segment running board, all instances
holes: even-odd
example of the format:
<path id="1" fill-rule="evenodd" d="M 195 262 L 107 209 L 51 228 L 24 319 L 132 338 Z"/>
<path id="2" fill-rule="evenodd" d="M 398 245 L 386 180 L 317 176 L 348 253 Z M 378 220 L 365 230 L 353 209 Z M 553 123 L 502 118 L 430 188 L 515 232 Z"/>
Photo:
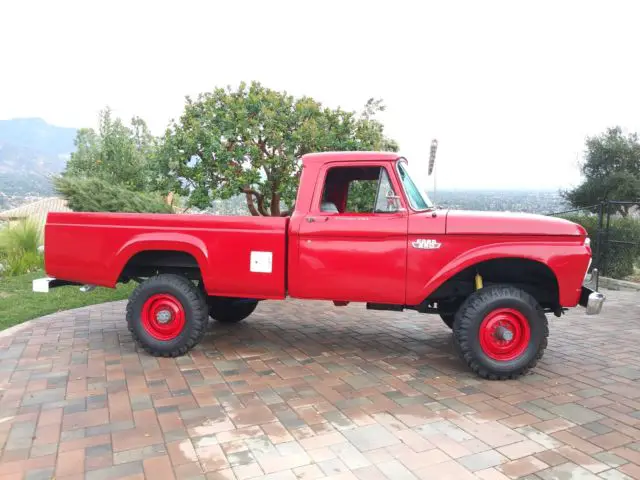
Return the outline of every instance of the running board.
<path id="1" fill-rule="evenodd" d="M 367 303 L 366 306 L 367 309 L 373 310 L 396 311 L 400 312 L 404 310 L 404 306 L 402 305 L 391 304 L 373 303 Z"/>

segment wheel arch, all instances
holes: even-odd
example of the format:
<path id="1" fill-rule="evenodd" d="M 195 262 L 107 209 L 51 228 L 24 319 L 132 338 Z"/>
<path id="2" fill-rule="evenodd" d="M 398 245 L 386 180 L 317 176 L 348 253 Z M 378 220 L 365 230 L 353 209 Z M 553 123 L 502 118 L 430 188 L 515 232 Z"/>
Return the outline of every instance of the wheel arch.
<path id="1" fill-rule="evenodd" d="M 508 284 L 528 292 L 545 308 L 556 310 L 560 305 L 560 287 L 556 274 L 547 264 L 540 260 L 526 257 L 509 256 L 481 260 L 450 273 L 444 281 L 428 295 L 424 302 L 431 302 L 443 299 L 459 298 L 464 299 L 476 289 L 475 282 L 476 273 L 480 275 L 484 286 L 495 284 Z"/>
<path id="2" fill-rule="evenodd" d="M 206 288 L 209 259 L 208 248 L 201 239 L 185 234 L 173 234 L 169 237 L 159 233 L 151 233 L 135 237 L 125 244 L 116 254 L 113 269 L 117 274 L 115 282 L 124 281 L 138 277 L 147 277 L 161 273 L 171 273 L 180 274 L 194 280 L 200 280 L 204 283 Z"/>

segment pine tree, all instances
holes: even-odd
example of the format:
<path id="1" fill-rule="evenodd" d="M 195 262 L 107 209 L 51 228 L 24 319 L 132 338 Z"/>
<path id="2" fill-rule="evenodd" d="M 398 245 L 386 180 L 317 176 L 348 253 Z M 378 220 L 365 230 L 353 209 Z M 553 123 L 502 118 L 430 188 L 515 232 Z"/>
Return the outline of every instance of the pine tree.
<path id="1" fill-rule="evenodd" d="M 81 178 L 66 176 L 56 178 L 54 182 L 55 188 L 67 201 L 69 206 L 73 211 L 84 212 L 120 212 L 143 213 L 173 213 L 172 207 L 166 203 L 160 195 L 149 193 L 141 193 L 133 191 L 119 185 L 114 185 L 96 178 Z"/>

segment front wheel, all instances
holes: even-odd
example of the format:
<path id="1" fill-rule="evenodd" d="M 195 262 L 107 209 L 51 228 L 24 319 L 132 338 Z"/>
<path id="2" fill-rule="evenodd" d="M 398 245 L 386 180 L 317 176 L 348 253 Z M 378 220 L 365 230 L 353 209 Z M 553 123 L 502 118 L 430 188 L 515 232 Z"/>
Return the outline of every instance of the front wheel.
<path id="1" fill-rule="evenodd" d="M 130 296 L 126 312 L 128 327 L 137 343 L 149 353 L 155 356 L 172 357 L 183 355 L 193 348 L 204 336 L 208 322 L 207 307 L 204 295 L 187 279 L 179 275 L 161 274 L 146 280 L 138 286 Z"/>
<path id="2" fill-rule="evenodd" d="M 492 286 L 478 290 L 467 298 L 456 314 L 453 326 L 454 338 L 460 356 L 476 374 L 484 378 L 495 380 L 514 379 L 526 373 L 535 366 L 542 356 L 547 345 L 548 329 L 547 319 L 537 301 L 529 294 L 519 289 L 509 286 Z"/>
<path id="3" fill-rule="evenodd" d="M 251 315 L 256 308 L 258 302 L 254 300 L 247 300 L 231 298 L 209 297 L 208 301 L 209 309 L 209 315 L 215 320 L 222 323 L 236 323 L 241 321 Z"/>

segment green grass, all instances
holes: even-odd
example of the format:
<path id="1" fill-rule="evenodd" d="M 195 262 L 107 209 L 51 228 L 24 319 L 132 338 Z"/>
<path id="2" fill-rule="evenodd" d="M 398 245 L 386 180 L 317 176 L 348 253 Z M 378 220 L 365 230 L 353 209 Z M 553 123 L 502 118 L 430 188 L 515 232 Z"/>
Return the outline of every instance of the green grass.
<path id="1" fill-rule="evenodd" d="M 127 285 L 120 285 L 115 289 L 97 288 L 93 291 L 86 293 L 80 292 L 78 286 L 70 286 L 55 288 L 48 293 L 32 293 L 32 280 L 46 276 L 41 270 L 33 273 L 11 277 L 0 277 L 0 331 L 28 320 L 52 313 L 84 306 L 126 299 L 134 288 L 133 282 Z"/>

